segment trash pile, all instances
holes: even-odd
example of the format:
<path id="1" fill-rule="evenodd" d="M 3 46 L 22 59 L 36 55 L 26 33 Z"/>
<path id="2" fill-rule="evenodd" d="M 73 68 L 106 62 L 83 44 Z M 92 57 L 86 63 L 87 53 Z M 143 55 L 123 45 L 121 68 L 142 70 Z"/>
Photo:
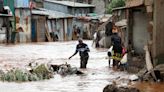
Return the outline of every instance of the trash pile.
<path id="1" fill-rule="evenodd" d="M 71 67 L 71 65 L 66 63 L 66 64 L 57 65 L 49 64 L 39 64 L 29 63 L 28 67 L 27 67 L 24 69 L 14 68 L 10 70 L 6 71 L 4 71 L 0 70 L 0 79 L 1 81 L 14 82 L 24 82 L 33 81 L 37 81 L 53 78 L 54 76 L 54 74 L 59 74 L 63 76 L 75 74 L 82 74 L 84 73 L 80 71 L 75 67 Z"/>
<path id="2" fill-rule="evenodd" d="M 52 67 L 54 72 L 56 72 L 56 73 L 64 76 L 66 75 L 79 74 L 77 75 L 81 74 L 85 74 L 79 70 L 75 67 L 71 67 L 71 65 L 66 63 L 67 64 L 55 65 L 51 65 L 51 67 Z"/>

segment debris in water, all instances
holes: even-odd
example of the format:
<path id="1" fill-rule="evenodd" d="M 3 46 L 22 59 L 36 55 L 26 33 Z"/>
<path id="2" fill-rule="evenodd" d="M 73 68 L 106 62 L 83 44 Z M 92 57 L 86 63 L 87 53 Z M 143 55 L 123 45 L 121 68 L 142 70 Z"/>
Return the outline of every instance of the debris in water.
<path id="1" fill-rule="evenodd" d="M 35 81 L 47 79 L 53 78 L 53 72 L 50 71 L 46 66 L 47 65 L 42 64 L 40 65 L 35 68 L 33 68 L 30 70 L 16 69 L 14 68 L 9 71 L 5 73 L 3 72 L 4 71 L 0 72 L 0 80 L 4 81 L 13 82 L 22 82 L 31 81 Z"/>
<path id="2" fill-rule="evenodd" d="M 71 65 L 66 63 L 67 64 L 55 65 L 51 65 L 52 69 L 53 67 L 54 72 L 56 72 L 61 75 L 66 75 L 79 74 L 85 74 L 79 70 L 75 67 L 71 67 Z"/>

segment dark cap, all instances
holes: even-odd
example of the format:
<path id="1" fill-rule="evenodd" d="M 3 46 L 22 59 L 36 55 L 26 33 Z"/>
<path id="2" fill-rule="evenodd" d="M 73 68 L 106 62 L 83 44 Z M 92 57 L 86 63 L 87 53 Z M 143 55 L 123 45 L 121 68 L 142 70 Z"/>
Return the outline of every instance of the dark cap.
<path id="1" fill-rule="evenodd" d="M 78 41 L 83 41 L 83 39 L 81 38 L 79 38 Z"/>

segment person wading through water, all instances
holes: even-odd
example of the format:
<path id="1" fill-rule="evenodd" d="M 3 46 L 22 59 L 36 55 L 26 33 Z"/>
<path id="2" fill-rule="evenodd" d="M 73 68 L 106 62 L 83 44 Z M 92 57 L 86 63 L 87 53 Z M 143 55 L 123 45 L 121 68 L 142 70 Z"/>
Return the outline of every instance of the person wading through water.
<path id="1" fill-rule="evenodd" d="M 122 46 L 121 37 L 119 37 L 118 32 L 118 30 L 116 26 L 114 26 L 112 30 L 112 34 L 113 32 L 111 39 L 111 40 L 113 47 L 114 55 L 112 56 L 113 58 L 113 67 L 114 69 L 118 69 L 119 67 L 119 63 L 122 57 Z"/>
<path id="2" fill-rule="evenodd" d="M 89 53 L 90 51 L 90 50 L 87 45 L 88 44 L 83 43 L 83 41 L 80 37 L 78 40 L 79 44 L 77 44 L 75 53 L 71 56 L 68 58 L 70 59 L 79 52 L 80 58 L 80 68 L 86 68 L 89 57 L 88 51 Z"/>

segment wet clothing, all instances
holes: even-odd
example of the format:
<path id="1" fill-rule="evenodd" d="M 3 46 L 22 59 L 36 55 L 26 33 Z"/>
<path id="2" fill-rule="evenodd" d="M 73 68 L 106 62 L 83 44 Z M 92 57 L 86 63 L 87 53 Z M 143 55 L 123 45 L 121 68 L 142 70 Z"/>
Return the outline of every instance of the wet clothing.
<path id="1" fill-rule="evenodd" d="M 85 43 L 80 43 L 82 44 L 78 44 L 76 47 L 76 52 L 75 53 L 79 52 L 81 62 L 80 60 L 80 68 L 86 68 L 86 67 L 88 60 L 89 56 L 88 52 L 90 51 L 88 47 Z"/>
<path id="2" fill-rule="evenodd" d="M 89 56 L 88 51 L 89 53 L 89 49 L 88 46 L 84 43 L 80 44 L 79 43 L 76 47 L 76 52 L 79 52 L 79 54 L 81 57 L 85 56 Z"/>
<path id="3" fill-rule="evenodd" d="M 88 63 L 89 56 L 82 56 L 84 57 L 80 57 L 80 68 L 86 68 L 87 63 Z"/>
<path id="4" fill-rule="evenodd" d="M 111 38 L 111 40 L 113 47 L 114 53 L 120 53 L 121 55 L 122 51 L 121 38 L 119 37 L 117 33 L 114 33 Z"/>
<path id="5" fill-rule="evenodd" d="M 122 50 L 121 39 L 118 35 L 117 33 L 114 33 L 111 38 L 111 40 L 113 47 L 114 54 L 113 57 L 114 61 L 113 59 L 113 66 L 117 66 L 118 68 L 118 62 L 119 64 L 121 57 L 122 59 Z"/>

